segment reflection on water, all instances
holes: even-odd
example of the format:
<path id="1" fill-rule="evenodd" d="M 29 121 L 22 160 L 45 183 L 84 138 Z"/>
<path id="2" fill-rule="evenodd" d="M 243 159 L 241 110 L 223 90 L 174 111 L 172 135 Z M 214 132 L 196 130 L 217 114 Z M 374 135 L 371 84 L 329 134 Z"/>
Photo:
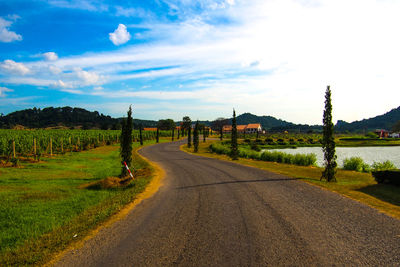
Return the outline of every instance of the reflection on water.
<path id="1" fill-rule="evenodd" d="M 382 162 L 388 160 L 394 163 L 397 168 L 400 168 L 400 146 L 394 146 L 392 147 L 336 147 L 337 161 L 338 164 L 341 168 L 343 165 L 343 161 L 345 158 L 356 157 L 361 157 L 366 163 L 370 165 L 374 162 Z M 289 148 L 283 149 L 274 149 L 270 151 L 279 151 L 291 154 L 305 154 L 312 153 L 316 154 L 317 158 L 317 166 L 323 166 L 323 155 L 322 148 L 318 147 L 301 147 L 294 149 Z"/>

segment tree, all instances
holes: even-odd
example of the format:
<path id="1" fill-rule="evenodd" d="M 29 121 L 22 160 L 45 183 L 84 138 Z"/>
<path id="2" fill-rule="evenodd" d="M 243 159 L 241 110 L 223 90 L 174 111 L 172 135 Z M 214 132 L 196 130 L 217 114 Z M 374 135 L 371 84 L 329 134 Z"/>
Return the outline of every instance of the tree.
<path id="1" fill-rule="evenodd" d="M 182 125 L 182 129 L 184 129 L 189 130 L 189 129 L 191 126 L 192 121 L 191 120 L 189 116 L 184 116 L 186 117 L 183 117 Z"/>
<path id="2" fill-rule="evenodd" d="M 335 182 L 336 180 L 335 176 L 337 164 L 336 160 L 337 156 L 335 154 L 334 126 L 332 122 L 332 114 L 331 93 L 330 86 L 327 86 L 325 94 L 325 107 L 323 115 L 323 132 L 322 147 L 324 154 L 324 162 L 325 168 L 322 173 L 321 180 L 324 179 L 329 182 Z"/>
<path id="3" fill-rule="evenodd" d="M 206 142 L 206 127 L 204 127 L 203 130 L 203 142 Z"/>
<path id="4" fill-rule="evenodd" d="M 166 119 L 164 120 L 159 120 L 157 124 L 157 125 L 160 130 L 171 130 L 175 128 L 175 122 L 171 119 Z"/>
<path id="5" fill-rule="evenodd" d="M 191 127 L 189 127 L 188 130 L 188 148 L 192 147 L 191 146 Z"/>
<path id="6" fill-rule="evenodd" d="M 122 127 L 120 139 L 120 155 L 122 159 L 122 162 L 121 177 L 125 177 L 129 173 L 124 165 L 124 161 L 129 167 L 132 161 L 132 130 L 133 126 L 132 115 L 132 109 L 130 105 L 128 112 L 127 113 L 127 118 L 122 121 Z"/>
<path id="7" fill-rule="evenodd" d="M 175 136 L 174 131 L 176 129 L 172 128 L 172 131 L 171 136 L 172 134 L 171 138 L 172 136 L 172 141 L 174 141 L 174 134 Z"/>
<path id="8" fill-rule="evenodd" d="M 179 141 L 180 137 L 180 127 L 178 129 L 177 138 Z"/>
<path id="9" fill-rule="evenodd" d="M 231 142 L 231 153 L 230 155 L 233 161 L 238 159 L 238 150 L 237 133 L 237 129 L 236 114 L 234 109 L 233 111 L 232 127 Z"/>
<path id="10" fill-rule="evenodd" d="M 395 132 L 400 132 L 400 120 L 396 122 L 392 127 L 392 131 Z"/>
<path id="11" fill-rule="evenodd" d="M 139 126 L 139 131 L 140 145 L 143 146 L 143 140 L 142 129 L 142 125 Z"/>
<path id="12" fill-rule="evenodd" d="M 159 128 L 157 128 L 156 135 L 156 143 L 159 143 Z"/>
<path id="13" fill-rule="evenodd" d="M 198 152 L 199 140 L 199 125 L 198 120 L 195 125 L 193 136 L 193 140 L 194 152 L 196 153 Z"/>
<path id="14" fill-rule="evenodd" d="M 212 129 L 219 132 L 220 134 L 220 140 L 224 139 L 223 138 L 223 126 L 229 124 L 229 120 L 224 118 L 218 118 L 212 122 L 211 125 Z"/>

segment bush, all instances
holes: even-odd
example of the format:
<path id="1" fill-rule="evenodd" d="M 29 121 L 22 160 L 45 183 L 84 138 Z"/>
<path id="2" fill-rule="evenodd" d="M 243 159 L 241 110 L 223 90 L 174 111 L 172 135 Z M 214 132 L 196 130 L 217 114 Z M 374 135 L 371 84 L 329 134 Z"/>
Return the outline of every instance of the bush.
<path id="1" fill-rule="evenodd" d="M 343 164 L 343 169 L 347 170 L 351 170 L 359 172 L 369 172 L 370 170 L 370 166 L 364 162 L 362 158 L 358 157 L 350 157 L 352 158 L 348 158 L 344 159 Z"/>
<path id="2" fill-rule="evenodd" d="M 253 142 L 252 144 L 251 142 L 251 149 L 255 151 L 260 152 L 261 150 L 261 148 L 259 147 L 257 143 Z"/>
<path id="3" fill-rule="evenodd" d="M 267 143 L 273 143 L 274 141 L 274 139 L 270 138 L 266 138 L 265 141 Z"/>
<path id="4" fill-rule="evenodd" d="M 386 170 L 382 171 L 373 171 L 372 174 L 377 182 L 380 183 L 388 183 L 400 186 L 400 170 Z"/>
<path id="5" fill-rule="evenodd" d="M 272 151 L 265 151 L 262 153 L 253 150 L 243 149 L 239 149 L 239 157 L 243 158 L 273 162 L 291 164 L 302 166 L 312 166 L 316 164 L 317 159 L 315 154 L 297 154 L 293 155 L 282 152 Z M 222 144 L 220 143 L 214 143 L 209 146 L 211 151 L 218 154 L 222 154 L 229 155 L 230 149 Z"/>
<path id="6" fill-rule="evenodd" d="M 378 162 L 374 162 L 372 165 L 372 171 L 379 171 L 392 170 L 396 169 L 395 165 L 392 162 L 388 160 L 381 163 Z"/>
<path id="7" fill-rule="evenodd" d="M 214 143 L 215 144 L 211 144 L 209 147 L 211 151 L 216 153 L 219 154 L 224 154 L 229 155 L 230 153 L 230 149 L 220 144 Z"/>
<path id="8" fill-rule="evenodd" d="M 378 138 L 379 137 L 377 133 L 376 135 L 376 133 L 371 131 L 372 132 L 368 132 L 365 136 L 371 138 Z"/>

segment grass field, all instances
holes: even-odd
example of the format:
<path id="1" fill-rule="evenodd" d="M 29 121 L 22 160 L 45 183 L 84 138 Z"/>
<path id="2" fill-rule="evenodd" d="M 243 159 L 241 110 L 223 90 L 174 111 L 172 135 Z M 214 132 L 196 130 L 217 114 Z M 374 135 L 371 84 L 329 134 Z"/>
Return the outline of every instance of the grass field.
<path id="1" fill-rule="evenodd" d="M 92 229 L 120 210 L 124 205 L 132 201 L 138 193 L 142 192 L 151 179 L 151 166 L 134 152 L 134 168 L 139 171 L 137 179 L 127 187 L 104 189 L 99 189 L 95 186 L 86 186 L 90 184 L 108 177 L 115 177 L 119 175 L 121 169 L 118 145 L 101 147 L 88 151 L 76 153 L 70 153 L 52 158 L 43 158 L 41 163 L 22 163 L 21 168 L 0 168 L 0 265 L 12 265 L 16 266 L 36 264 L 41 264 L 47 261 L 57 252 L 67 247 L 71 242 L 81 239 Z M 134 143 L 134 151 L 138 149 L 137 143 Z M 147 145 L 155 142 L 148 141 Z"/>
<path id="2" fill-rule="evenodd" d="M 400 219 L 400 187 L 386 184 L 377 184 L 370 173 L 362 173 L 344 170 L 339 169 L 337 173 L 337 183 L 329 183 L 324 181 L 320 181 L 321 174 L 323 169 L 318 167 L 306 167 L 270 162 L 239 158 L 236 163 L 254 167 L 278 173 L 291 177 L 296 178 L 303 181 L 343 195 L 368 205 L 396 218 Z M 198 155 L 232 161 L 227 155 L 218 155 L 211 152 L 208 147 L 214 141 L 200 142 Z M 182 145 L 182 149 L 193 154 L 193 148 L 188 149 L 186 145 Z"/>

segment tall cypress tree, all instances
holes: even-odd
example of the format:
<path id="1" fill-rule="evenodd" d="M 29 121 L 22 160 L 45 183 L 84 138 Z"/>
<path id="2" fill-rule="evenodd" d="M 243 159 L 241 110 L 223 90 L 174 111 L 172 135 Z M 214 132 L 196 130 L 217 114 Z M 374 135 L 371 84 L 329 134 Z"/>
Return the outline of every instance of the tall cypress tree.
<path id="1" fill-rule="evenodd" d="M 203 132 L 203 142 L 206 142 L 206 128 L 204 125 Z"/>
<path id="2" fill-rule="evenodd" d="M 234 109 L 233 111 L 232 126 L 231 143 L 231 153 L 230 155 L 233 161 L 238 159 L 238 150 L 237 133 L 237 129 L 236 114 Z"/>
<path id="3" fill-rule="evenodd" d="M 132 113 L 132 109 L 130 105 L 128 112 L 127 113 L 127 118 L 123 120 L 122 125 L 122 127 L 120 139 L 120 154 L 122 161 L 121 160 L 122 166 L 121 173 L 120 177 L 124 177 L 129 173 L 124 165 L 124 161 L 129 167 L 132 161 L 132 132 L 133 126 Z"/>
<path id="4" fill-rule="evenodd" d="M 191 125 L 188 129 L 188 148 L 192 147 L 191 146 Z"/>
<path id="5" fill-rule="evenodd" d="M 324 154 L 324 162 L 325 168 L 322 173 L 321 180 L 324 179 L 329 182 L 335 182 L 336 180 L 335 176 L 337 164 L 336 160 L 337 156 L 335 154 L 334 126 L 332 122 L 332 112 L 331 93 L 330 86 L 327 86 L 325 94 L 325 107 L 323 115 L 323 132 L 322 147 Z"/>
<path id="6" fill-rule="evenodd" d="M 199 140 L 199 125 L 198 120 L 195 125 L 193 136 L 193 140 L 194 152 L 196 153 L 198 152 Z"/>
<path id="7" fill-rule="evenodd" d="M 176 129 L 172 128 L 172 132 L 171 137 L 172 135 L 172 141 L 174 141 L 174 134 L 175 136 L 174 131 Z"/>
<path id="8" fill-rule="evenodd" d="M 142 125 L 140 124 L 139 128 L 139 132 L 140 144 L 143 145 L 143 140 L 142 129 Z"/>
<path id="9" fill-rule="evenodd" d="M 159 143 L 159 129 L 157 126 L 156 137 L 156 143 Z"/>
<path id="10" fill-rule="evenodd" d="M 179 141 L 180 137 L 180 127 L 178 129 L 177 138 Z"/>
<path id="11" fill-rule="evenodd" d="M 219 130 L 220 130 L 220 139 L 222 142 L 223 138 L 223 127 L 222 124 Z"/>

